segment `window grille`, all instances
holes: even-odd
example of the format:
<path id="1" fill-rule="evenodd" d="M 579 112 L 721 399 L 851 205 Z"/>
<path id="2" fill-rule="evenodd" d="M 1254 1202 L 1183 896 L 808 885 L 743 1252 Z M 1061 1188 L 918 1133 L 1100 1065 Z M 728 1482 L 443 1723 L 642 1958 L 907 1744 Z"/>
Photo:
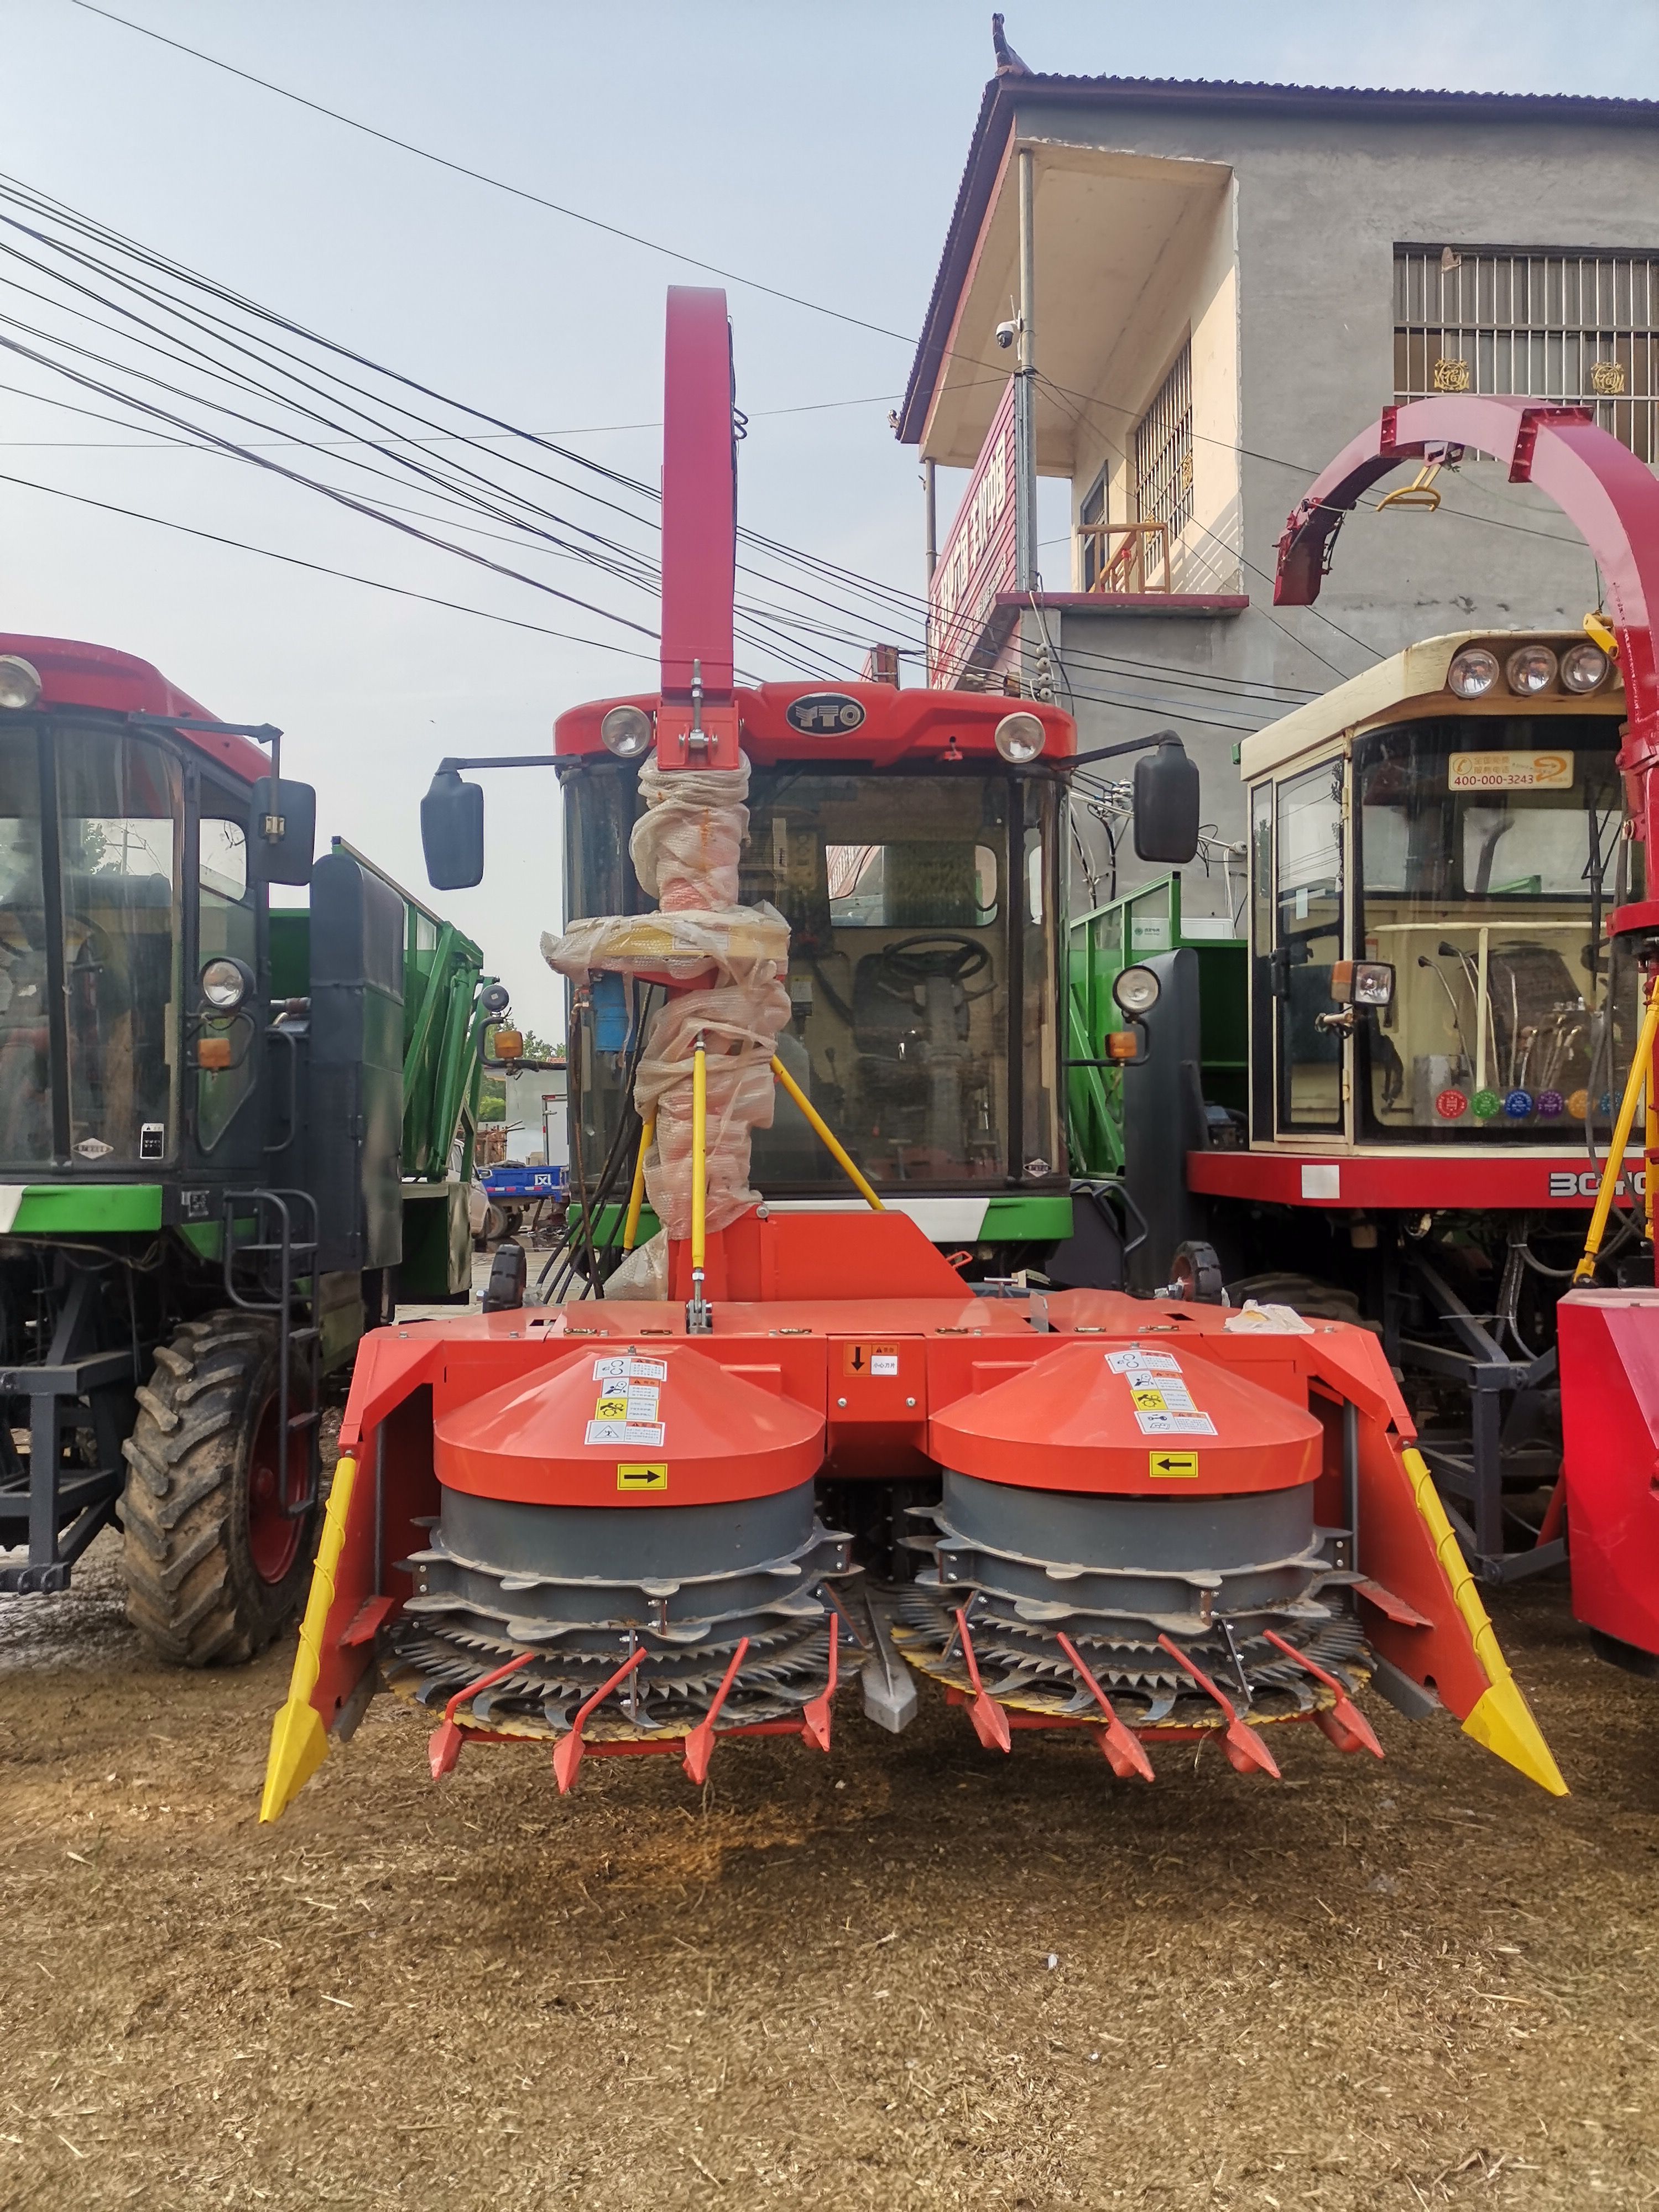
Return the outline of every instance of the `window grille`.
<path id="1" fill-rule="evenodd" d="M 1139 522 L 1163 524 L 1170 547 L 1193 513 L 1193 422 L 1190 342 L 1185 343 L 1161 387 L 1135 428 L 1133 439 L 1136 514 Z"/>
<path id="2" fill-rule="evenodd" d="M 1104 469 L 1084 500 L 1079 513 L 1084 590 L 1090 592 L 1096 589 L 1103 563 L 1101 532 L 1097 526 L 1106 520 L 1106 472 Z"/>
<path id="3" fill-rule="evenodd" d="M 1590 408 L 1600 422 L 1650 465 L 1659 460 L 1659 253 L 1546 252 L 1513 248 L 1401 246 L 1395 252 L 1395 398 L 1401 401 L 1446 391 L 1521 395 Z"/>

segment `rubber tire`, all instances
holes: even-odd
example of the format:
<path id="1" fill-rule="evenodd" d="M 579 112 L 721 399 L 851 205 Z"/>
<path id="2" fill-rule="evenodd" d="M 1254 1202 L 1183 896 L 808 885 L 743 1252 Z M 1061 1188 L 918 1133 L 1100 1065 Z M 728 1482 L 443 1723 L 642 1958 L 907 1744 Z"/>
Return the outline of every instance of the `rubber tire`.
<path id="1" fill-rule="evenodd" d="M 139 1392 L 139 1417 L 123 1448 L 129 1470 L 121 1503 L 128 1619 L 163 1662 L 192 1667 L 245 1662 L 278 1634 L 296 1612 L 309 1583 L 316 1515 L 301 1525 L 293 1559 L 279 1582 L 265 1583 L 253 1564 L 248 1544 L 248 1464 L 257 1421 L 276 1384 L 276 1328 L 249 1315 L 226 1310 L 183 1326 L 158 1353 L 149 1386 Z"/>

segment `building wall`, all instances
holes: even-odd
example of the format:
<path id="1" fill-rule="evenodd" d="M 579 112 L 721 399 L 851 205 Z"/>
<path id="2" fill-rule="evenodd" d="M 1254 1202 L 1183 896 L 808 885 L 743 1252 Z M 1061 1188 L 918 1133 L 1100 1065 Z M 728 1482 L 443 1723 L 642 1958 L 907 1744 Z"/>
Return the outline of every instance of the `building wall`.
<path id="1" fill-rule="evenodd" d="M 1049 610 L 1048 637 L 1059 645 L 1085 744 L 1103 744 L 1166 724 L 1178 729 L 1204 771 L 1206 815 L 1224 838 L 1243 837 L 1243 793 L 1230 756 L 1238 736 L 1419 637 L 1471 627 L 1576 626 L 1600 596 L 1594 565 L 1576 534 L 1547 500 L 1477 459 L 1448 481 L 1440 514 L 1357 514 L 1346 526 L 1316 609 L 1273 609 L 1270 597 L 1276 544 L 1287 514 L 1314 475 L 1394 397 L 1392 252 L 1397 241 L 1659 250 L 1659 133 L 1640 125 L 1454 110 L 1441 117 L 1353 116 L 1194 105 L 1186 109 L 1062 106 L 1036 93 L 1020 103 L 1016 129 L 1024 137 L 1228 164 L 1236 182 L 1202 234 L 1181 239 L 1103 372 L 1089 440 L 1080 428 L 1075 492 L 1080 501 L 1118 424 L 1117 443 L 1157 388 L 1184 321 L 1194 328 L 1196 521 L 1219 535 L 1231 513 L 1247 612 L 1208 621 Z M 1222 881 L 1194 867 L 1185 885 L 1194 911 L 1224 911 Z M 1238 343 L 1230 379 L 1225 331 L 1235 317 Z M 1236 393 L 1237 432 L 1228 435 L 1227 391 Z M 1025 617 L 1027 650 L 1036 654 L 1038 627 Z M 1127 855 L 1120 888 L 1139 872 Z M 1183 690 L 1178 678 L 1217 679 Z"/>

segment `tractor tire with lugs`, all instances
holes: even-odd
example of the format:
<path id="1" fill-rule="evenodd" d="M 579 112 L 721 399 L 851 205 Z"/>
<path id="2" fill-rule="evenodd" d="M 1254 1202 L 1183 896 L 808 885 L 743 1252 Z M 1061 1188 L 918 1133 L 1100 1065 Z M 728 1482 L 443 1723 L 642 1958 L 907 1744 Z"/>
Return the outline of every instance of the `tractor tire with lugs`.
<path id="1" fill-rule="evenodd" d="M 316 1509 L 301 1519 L 286 1519 L 280 1510 L 284 1499 L 303 1496 L 309 1447 L 303 1429 L 289 1437 L 288 1483 L 278 1480 L 278 1337 L 276 1327 L 246 1314 L 227 1310 L 182 1326 L 157 1352 L 149 1382 L 138 1390 L 139 1417 L 123 1448 L 129 1470 L 121 1503 L 128 1619 L 164 1662 L 192 1667 L 245 1662 L 272 1639 L 292 1617 L 305 1593 L 311 1560 Z M 305 1409 L 307 1383 L 297 1370 L 290 1382 L 290 1412 Z"/>

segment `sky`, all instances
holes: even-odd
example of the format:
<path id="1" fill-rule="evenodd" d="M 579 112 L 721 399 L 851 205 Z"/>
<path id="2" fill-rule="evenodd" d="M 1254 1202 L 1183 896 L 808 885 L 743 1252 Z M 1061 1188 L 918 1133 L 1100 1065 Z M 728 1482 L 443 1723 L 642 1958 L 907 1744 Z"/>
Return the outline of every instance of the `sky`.
<path id="1" fill-rule="evenodd" d="M 741 408 L 740 517 L 745 525 L 912 593 L 922 589 L 922 507 L 916 458 L 886 427 L 906 378 L 993 52 L 981 0 L 111 0 L 130 19 L 436 153 L 672 250 L 636 245 L 382 144 L 64 0 L 9 0 L 4 172 L 374 360 L 642 481 L 657 475 L 665 286 L 719 280 L 674 257 L 692 255 L 753 282 L 727 282 Z M 90 640 L 140 654 L 222 718 L 282 726 L 286 772 L 317 784 L 320 834 L 343 836 L 477 938 L 523 1019 L 548 1037 L 562 1033 L 562 990 L 539 960 L 538 937 L 560 920 L 559 804 L 545 770 L 488 775 L 486 880 L 471 893 L 426 892 L 417 802 L 441 756 L 544 750 L 556 714 L 582 700 L 653 685 L 648 639 L 417 543 L 264 472 L 46 405 L 45 397 L 110 410 L 15 354 L 1 362 L 0 412 L 0 629 Z M 1659 96 L 1659 0 L 1623 0 L 1613 40 L 1535 0 L 1396 0 L 1387 10 L 1345 0 L 1186 0 L 1177 45 L 1161 11 L 1104 0 L 1008 0 L 1007 37 L 1036 70 Z M 217 546 L 5 480 L 19 477 L 604 643 L 571 643 Z M 637 623 L 654 623 L 650 599 L 574 563 L 472 538 L 465 541 Z M 22 320 L 69 332 L 70 322 L 15 290 L 30 272 L 0 260 L 1 341 Z M 840 312 L 831 316 L 769 295 L 767 285 Z"/>

